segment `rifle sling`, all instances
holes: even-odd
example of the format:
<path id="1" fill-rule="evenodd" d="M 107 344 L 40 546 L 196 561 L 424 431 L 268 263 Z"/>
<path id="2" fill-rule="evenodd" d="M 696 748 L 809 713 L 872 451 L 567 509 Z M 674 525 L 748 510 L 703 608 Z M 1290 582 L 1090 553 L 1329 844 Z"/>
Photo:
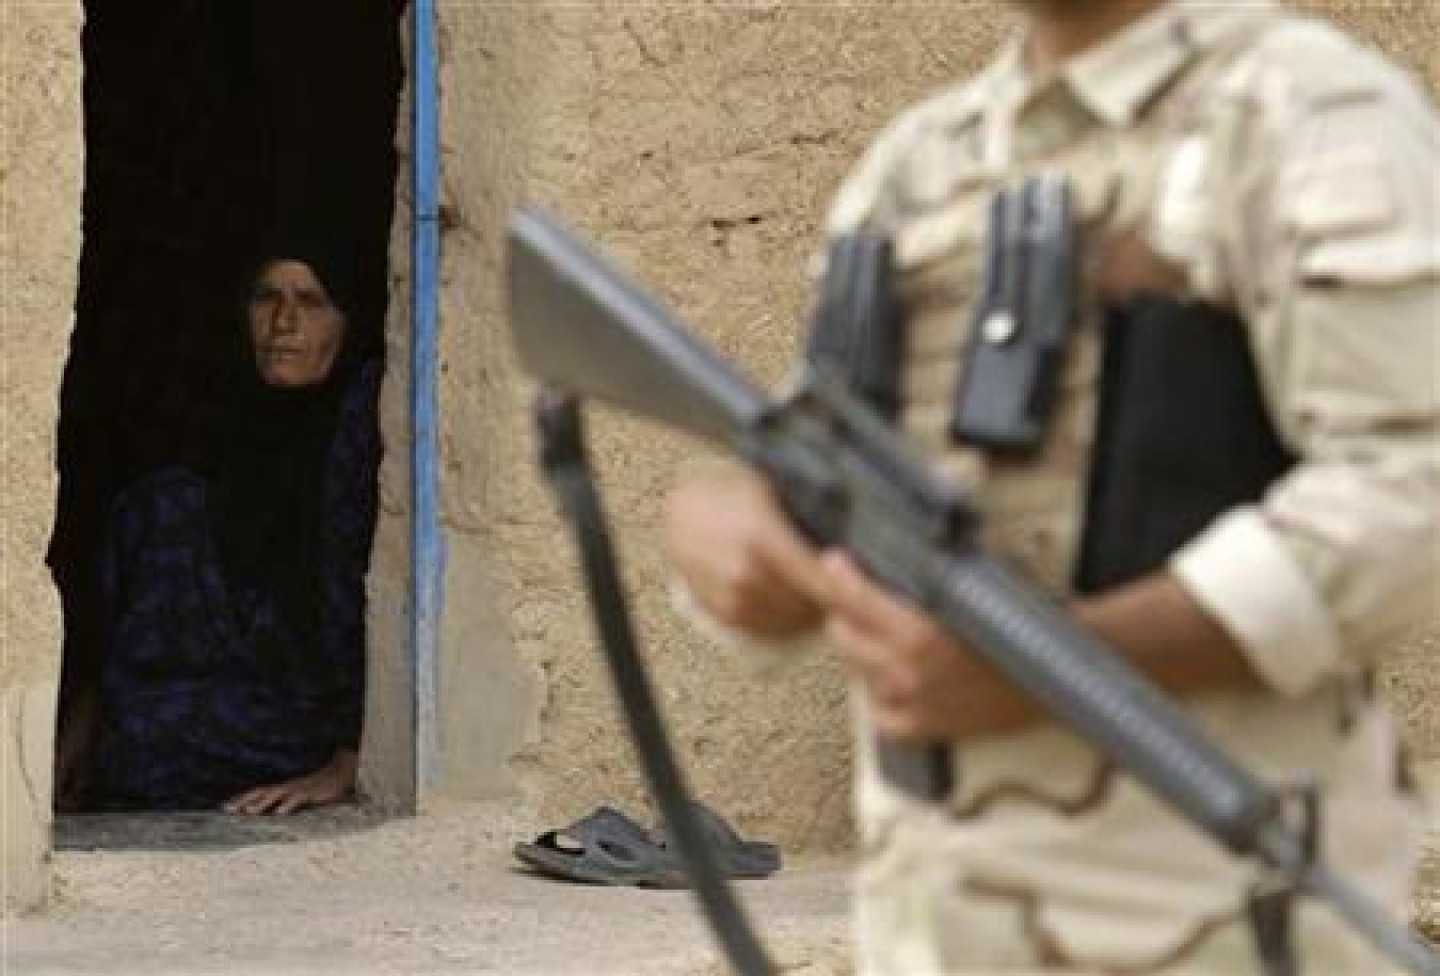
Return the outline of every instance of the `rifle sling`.
<path id="1" fill-rule="evenodd" d="M 738 976 L 774 976 L 775 971 L 728 885 L 717 856 L 693 814 L 690 793 L 671 749 L 638 648 L 603 507 L 588 460 L 579 403 L 573 397 L 543 394 L 535 406 L 542 466 L 562 513 L 573 529 L 595 623 L 627 725 L 649 786 L 681 858 L 703 912 L 721 948 Z"/>

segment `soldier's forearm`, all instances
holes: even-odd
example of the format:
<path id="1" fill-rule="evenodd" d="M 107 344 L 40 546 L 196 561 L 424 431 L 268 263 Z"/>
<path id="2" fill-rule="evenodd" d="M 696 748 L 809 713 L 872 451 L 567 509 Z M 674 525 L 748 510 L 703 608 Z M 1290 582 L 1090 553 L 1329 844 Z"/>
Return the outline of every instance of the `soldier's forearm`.
<path id="1" fill-rule="evenodd" d="M 1196 604 L 1174 578 L 1162 572 L 1096 596 L 1077 601 L 1072 608 L 1079 622 L 1108 642 L 1125 659 L 1170 694 L 1182 698 L 1228 688 L 1256 686 L 1259 680 L 1236 644 L 1223 629 Z M 1048 720 L 1045 712 L 1023 693 L 987 669 L 976 674 L 967 687 L 962 718 L 955 719 L 958 740 L 1008 733 Z"/>
<path id="2" fill-rule="evenodd" d="M 1180 583 L 1167 573 L 1158 573 L 1099 595 L 1079 601 L 1074 608 L 1079 621 L 1108 642 L 1136 667 L 1171 694 L 1182 697 L 1230 688 L 1258 685 L 1259 680 L 1241 650 L 1228 633 L 1189 596 Z"/>

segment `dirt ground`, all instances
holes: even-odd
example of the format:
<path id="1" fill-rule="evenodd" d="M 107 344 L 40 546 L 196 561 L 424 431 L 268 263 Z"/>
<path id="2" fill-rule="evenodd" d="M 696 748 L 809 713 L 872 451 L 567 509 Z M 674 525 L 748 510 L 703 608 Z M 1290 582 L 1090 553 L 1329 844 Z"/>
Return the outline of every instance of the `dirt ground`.
<path id="1" fill-rule="evenodd" d="M 214 824 L 181 819 L 140 831 L 131 826 L 57 831 L 57 902 L 47 914 L 6 923 L 0 948 L 0 975 L 9 976 L 420 976 L 459 974 L 507 976 L 686 976 L 723 971 L 688 893 L 570 885 L 522 873 L 508 855 L 511 844 L 534 834 L 530 818 L 504 809 L 470 808 L 463 812 L 381 823 L 358 813 L 240 824 L 218 836 Z M 773 880 L 743 884 L 743 897 L 787 976 L 844 976 L 848 922 L 844 865 L 832 862 L 790 866 Z M 99 839 L 118 850 L 67 850 Z M 256 840 L 271 842 L 223 850 L 223 845 Z"/>
<path id="2" fill-rule="evenodd" d="M 278 820 L 189 815 L 161 819 L 85 818 L 62 821 L 56 832 L 57 901 L 47 914 L 6 922 L 0 936 L 0 976 L 516 976 L 727 976 L 688 893 L 570 885 L 524 873 L 508 854 L 512 844 L 537 832 L 533 817 L 504 807 L 472 807 L 445 814 L 391 821 L 354 808 Z M 784 976 L 849 976 L 846 866 L 836 860 L 794 864 L 770 881 L 745 883 L 740 889 Z M 1440 903 L 1422 897 L 1418 919 L 1431 936 L 1440 931 Z M 1440 892 L 1440 858 L 1431 854 L 1423 889 Z"/>

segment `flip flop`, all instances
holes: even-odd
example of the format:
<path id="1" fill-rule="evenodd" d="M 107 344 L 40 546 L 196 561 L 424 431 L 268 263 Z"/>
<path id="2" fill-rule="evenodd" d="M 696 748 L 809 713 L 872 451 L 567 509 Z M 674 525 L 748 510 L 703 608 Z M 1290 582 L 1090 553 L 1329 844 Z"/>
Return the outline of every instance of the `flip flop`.
<path id="1" fill-rule="evenodd" d="M 518 859 L 543 874 L 567 880 L 596 884 L 656 887 L 683 887 L 686 883 L 684 873 L 675 854 L 657 844 L 645 828 L 614 808 L 603 806 L 563 829 L 544 832 L 532 843 L 518 842 L 512 850 Z"/>
<path id="2" fill-rule="evenodd" d="M 768 877 L 780 870 L 782 861 L 779 848 L 773 843 L 742 839 L 732 826 L 711 809 L 697 801 L 691 801 L 690 811 L 710 845 L 716 852 L 722 868 L 728 877 L 739 879 L 759 879 Z M 668 851 L 670 846 L 665 826 L 661 824 L 653 831 L 654 843 Z"/>

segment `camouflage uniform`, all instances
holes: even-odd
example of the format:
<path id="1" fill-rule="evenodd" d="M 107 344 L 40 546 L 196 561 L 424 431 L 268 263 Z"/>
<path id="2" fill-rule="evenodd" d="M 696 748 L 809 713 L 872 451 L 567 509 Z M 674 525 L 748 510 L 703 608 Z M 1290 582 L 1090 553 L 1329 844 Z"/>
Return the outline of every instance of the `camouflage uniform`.
<path id="1" fill-rule="evenodd" d="M 1367 679 L 1387 646 L 1434 621 L 1440 499 L 1436 338 L 1437 282 L 1436 119 L 1422 94 L 1390 64 L 1325 25 L 1286 13 L 1264 0 L 1230 4 L 1175 0 L 1044 78 L 1028 77 L 1018 38 L 985 73 L 908 111 L 878 139 L 841 191 L 829 220 L 832 234 L 864 227 L 892 234 L 912 321 L 902 384 L 904 429 L 987 513 L 989 544 L 1062 594 L 1072 573 L 1098 389 L 1099 321 L 1091 315 L 1072 346 L 1048 443 L 1034 460 L 999 462 L 953 446 L 946 431 L 983 257 L 986 205 L 996 190 L 1037 171 L 1064 174 L 1073 187 L 1085 234 L 1092 243 L 1131 229 L 1184 277 L 1183 295 L 1237 310 L 1245 320 L 1272 421 L 1301 462 L 1256 504 L 1229 512 L 1173 557 L 1169 568 L 1195 600 L 1227 628 L 1267 688 L 1214 694 L 1188 705 L 1222 743 L 1271 780 L 1313 770 L 1324 786 L 1324 848 L 1333 863 L 1400 914 L 1406 912 L 1417 857 L 1420 805 L 1403 786 L 1395 726 Z M 862 740 L 857 787 L 862 843 L 857 895 L 863 976 L 995 976 L 1016 973 L 1239 976 L 1256 970 L 1242 902 L 1253 875 L 1061 729 L 1048 725 L 965 743 L 957 752 L 959 787 L 946 808 L 928 808 L 893 792 L 877 777 Z M 1299 922 L 1306 976 L 1377 976 L 1387 970 L 1321 908 L 1307 905 Z"/>
<path id="2" fill-rule="evenodd" d="M 1131 229 L 1183 275 L 1186 294 L 1242 313 L 1275 426 L 1302 461 L 1256 505 L 1229 512 L 1173 558 L 1169 569 L 1239 643 L 1267 690 L 1213 695 L 1192 703 L 1193 713 L 1251 766 L 1276 778 L 1312 769 L 1325 786 L 1325 847 L 1333 861 L 1400 913 L 1406 910 L 1417 852 L 1418 805 L 1401 785 L 1396 729 L 1366 680 L 1383 651 L 1434 615 L 1440 476 L 1437 412 L 1436 308 L 1440 308 L 1435 115 L 1414 86 L 1381 58 L 1328 27 L 1261 2 L 1224 5 L 1176 0 L 1045 78 L 1028 77 L 1018 40 L 981 77 L 920 104 L 882 135 L 841 191 L 830 219 L 831 232 L 878 228 L 894 236 L 912 336 L 902 377 L 903 426 L 944 472 L 976 496 L 989 521 L 990 544 L 1060 592 L 1071 575 L 1097 392 L 1099 322 L 1086 321 L 1071 352 L 1051 437 L 1038 459 L 1001 463 L 952 446 L 946 431 L 983 253 L 986 204 L 996 189 L 1041 170 L 1069 178 L 1090 241 Z M 858 889 L 862 970 L 868 976 L 941 976 L 1022 972 L 1235 975 L 1254 970 L 1249 930 L 1238 914 L 1251 874 L 1063 731 L 1051 726 L 965 743 L 950 809 L 928 809 L 890 791 L 862 755 L 858 787 L 863 850 Z M 1301 925 L 1307 974 L 1373 976 L 1385 970 L 1320 909 L 1306 908 Z"/>

